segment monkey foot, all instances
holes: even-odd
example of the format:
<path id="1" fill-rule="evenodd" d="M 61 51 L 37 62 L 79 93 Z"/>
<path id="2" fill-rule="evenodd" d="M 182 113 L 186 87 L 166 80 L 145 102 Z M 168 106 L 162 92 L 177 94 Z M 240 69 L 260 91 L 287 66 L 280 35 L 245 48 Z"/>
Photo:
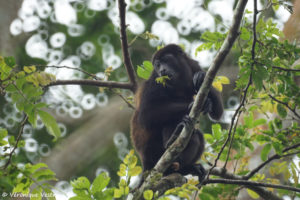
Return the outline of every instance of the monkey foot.
<path id="1" fill-rule="evenodd" d="M 171 166 L 171 167 L 174 171 L 178 171 L 180 168 L 180 163 L 178 162 L 173 162 Z"/>

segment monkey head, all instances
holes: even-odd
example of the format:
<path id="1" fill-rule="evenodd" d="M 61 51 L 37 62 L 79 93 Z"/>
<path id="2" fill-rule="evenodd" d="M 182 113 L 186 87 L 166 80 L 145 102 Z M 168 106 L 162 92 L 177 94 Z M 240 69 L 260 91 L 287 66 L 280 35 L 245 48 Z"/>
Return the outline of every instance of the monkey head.
<path id="1" fill-rule="evenodd" d="M 152 61 L 154 67 L 154 71 L 153 72 L 156 77 L 168 76 L 169 79 L 166 79 L 166 86 L 170 88 L 178 86 L 178 84 L 182 85 L 183 84 L 191 81 L 190 76 L 191 78 L 193 73 L 189 63 L 191 61 L 188 57 L 179 46 L 174 44 L 170 44 L 161 49 L 154 54 Z M 186 76 L 187 77 L 190 78 L 187 80 Z"/>

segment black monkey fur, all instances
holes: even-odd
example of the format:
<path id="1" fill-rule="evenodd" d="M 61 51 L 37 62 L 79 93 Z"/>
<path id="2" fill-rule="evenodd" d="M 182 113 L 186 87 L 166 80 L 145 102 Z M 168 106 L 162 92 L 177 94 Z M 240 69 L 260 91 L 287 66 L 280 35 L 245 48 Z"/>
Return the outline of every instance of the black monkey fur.
<path id="1" fill-rule="evenodd" d="M 193 97 L 199 89 L 204 79 L 205 73 L 201 68 L 196 61 L 188 57 L 178 45 L 170 44 L 159 50 L 154 55 L 152 61 L 154 69 L 150 77 L 138 90 L 136 94 L 136 109 L 131 122 L 131 137 L 134 145 L 140 157 L 144 171 L 152 169 L 155 165 L 166 149 L 181 131 L 183 126 L 189 125 L 190 121 L 188 115 L 193 101 Z M 173 172 L 178 172 L 184 175 L 189 174 L 198 175 L 200 179 L 205 173 L 204 168 L 200 165 L 195 163 L 200 157 L 204 150 L 205 145 L 203 135 L 199 130 L 194 129 L 193 134 L 190 141 L 185 149 L 168 170 L 163 174 L 166 175 Z M 223 113 L 223 104 L 219 93 L 212 87 L 204 106 L 203 112 L 209 113 L 210 117 L 216 120 L 220 118 Z M 162 76 L 167 76 L 171 79 L 166 81 L 166 85 L 156 82 L 156 78 Z"/>

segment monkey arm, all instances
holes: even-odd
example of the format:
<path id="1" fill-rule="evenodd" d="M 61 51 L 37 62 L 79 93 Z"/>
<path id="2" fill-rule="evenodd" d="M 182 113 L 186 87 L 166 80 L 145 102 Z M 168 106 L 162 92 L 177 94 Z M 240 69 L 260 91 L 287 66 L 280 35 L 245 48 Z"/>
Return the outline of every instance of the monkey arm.
<path id="1" fill-rule="evenodd" d="M 190 102 L 185 101 L 183 102 L 164 102 L 156 103 L 158 104 L 152 103 L 150 107 L 149 104 L 144 104 L 149 106 L 142 108 L 141 109 L 139 115 L 140 122 L 146 125 L 151 126 L 155 126 L 165 124 L 171 122 L 176 122 L 174 121 L 180 122 L 185 114 L 187 114 Z"/>
<path id="2" fill-rule="evenodd" d="M 203 112 L 205 113 L 209 113 L 209 114 L 211 118 L 216 120 L 220 119 L 223 113 L 223 104 L 222 99 L 220 94 L 215 88 L 211 88 L 205 103 L 204 105 Z M 203 82 L 206 72 L 202 71 L 197 71 L 199 72 L 196 72 L 193 78 L 193 82 L 196 93 L 200 88 Z"/>
<path id="3" fill-rule="evenodd" d="M 224 111 L 222 99 L 220 94 L 215 88 L 211 88 L 211 89 L 206 100 L 211 101 L 212 106 L 210 111 L 209 112 L 210 117 L 214 119 L 215 120 L 219 120 L 223 114 L 223 110 Z"/>

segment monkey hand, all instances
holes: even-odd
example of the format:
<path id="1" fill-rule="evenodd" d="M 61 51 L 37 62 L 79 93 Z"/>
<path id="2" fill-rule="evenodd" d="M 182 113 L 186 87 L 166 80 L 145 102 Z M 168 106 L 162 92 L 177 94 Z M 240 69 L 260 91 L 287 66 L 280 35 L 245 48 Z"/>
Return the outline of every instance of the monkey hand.
<path id="1" fill-rule="evenodd" d="M 199 92 L 198 91 L 200 88 L 204 80 L 204 78 L 206 74 L 207 73 L 203 71 L 199 71 L 195 73 L 193 77 L 193 81 L 195 92 Z"/>
<path id="2" fill-rule="evenodd" d="M 213 103 L 211 99 L 212 98 L 207 97 L 201 111 L 205 116 L 207 113 L 211 113 L 212 111 Z M 194 103 L 194 101 L 190 103 L 188 107 L 188 113 L 190 112 Z"/>
<path id="3" fill-rule="evenodd" d="M 201 111 L 205 116 L 207 113 L 211 113 L 212 111 L 213 103 L 211 98 L 207 97 Z"/>
<path id="4" fill-rule="evenodd" d="M 185 115 L 182 120 L 176 127 L 171 136 L 168 140 L 164 145 L 164 148 L 167 149 L 178 137 L 183 128 L 184 127 L 189 130 L 189 129 L 193 129 L 193 123 L 191 118 L 187 115 Z"/>

